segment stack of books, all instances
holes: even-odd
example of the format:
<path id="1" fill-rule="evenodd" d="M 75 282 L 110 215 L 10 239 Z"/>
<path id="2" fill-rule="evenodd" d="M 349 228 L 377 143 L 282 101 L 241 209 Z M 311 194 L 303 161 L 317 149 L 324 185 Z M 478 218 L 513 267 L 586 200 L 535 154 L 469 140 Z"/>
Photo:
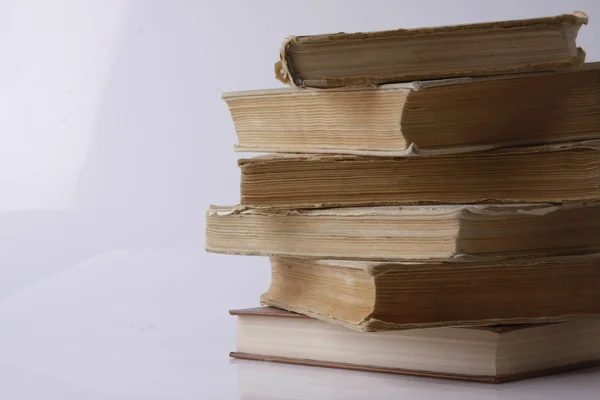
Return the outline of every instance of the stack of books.
<path id="1" fill-rule="evenodd" d="M 270 256 L 272 271 L 271 287 L 260 299 L 263 307 L 230 312 L 238 317 L 238 342 L 233 357 L 330 367 L 497 382 L 513 380 L 600 363 L 600 64 L 584 63 L 585 53 L 575 43 L 579 28 L 588 21 L 584 12 L 552 17 L 380 32 L 293 37 L 286 41 L 274 69 L 278 78 L 294 87 L 284 89 L 262 90 L 224 94 L 238 135 L 238 151 L 271 153 L 241 160 L 241 199 L 237 206 L 211 206 L 207 213 L 206 250 L 219 253 Z"/>

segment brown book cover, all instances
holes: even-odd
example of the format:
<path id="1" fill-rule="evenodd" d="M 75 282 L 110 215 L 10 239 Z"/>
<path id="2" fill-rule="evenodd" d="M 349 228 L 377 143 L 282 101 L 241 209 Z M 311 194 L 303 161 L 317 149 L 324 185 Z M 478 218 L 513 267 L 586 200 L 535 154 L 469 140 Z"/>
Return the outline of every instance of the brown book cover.
<path id="1" fill-rule="evenodd" d="M 334 87 L 354 85 L 365 85 L 426 79 L 486 75 L 555 70 L 581 64 L 585 58 L 585 52 L 576 46 L 575 40 L 580 26 L 589 22 L 586 13 L 577 11 L 572 14 L 538 18 L 447 26 L 360 33 L 343 33 L 306 36 L 293 36 L 285 42 L 280 53 L 280 59 L 275 65 L 275 75 L 280 81 L 300 87 Z M 544 52 L 531 50 L 543 46 Z"/>

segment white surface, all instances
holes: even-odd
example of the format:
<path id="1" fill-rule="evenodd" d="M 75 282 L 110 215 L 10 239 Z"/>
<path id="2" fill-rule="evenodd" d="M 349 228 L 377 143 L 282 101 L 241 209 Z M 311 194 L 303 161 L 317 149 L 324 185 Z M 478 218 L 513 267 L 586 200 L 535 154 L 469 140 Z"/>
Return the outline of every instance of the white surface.
<path id="1" fill-rule="evenodd" d="M 600 60 L 600 2 L 592 1 L 308 1 L 297 3 L 272 1 L 88 0 L 0 0 L 0 201 L 0 399 L 107 399 L 366 398 L 409 398 L 593 399 L 600 388 L 600 370 L 589 371 L 495 387 L 255 363 L 231 364 L 226 354 L 234 348 L 234 319 L 226 314 L 228 309 L 255 306 L 269 282 L 267 259 L 204 254 L 203 220 L 209 203 L 232 204 L 238 200 L 239 173 L 234 152 L 235 132 L 220 92 L 281 86 L 273 77 L 273 66 L 281 40 L 289 34 L 385 29 L 549 15 L 581 9 L 589 13 L 590 25 L 581 29 L 579 42 L 588 51 L 588 61 Z M 277 390 L 266 385 L 277 381 Z"/>

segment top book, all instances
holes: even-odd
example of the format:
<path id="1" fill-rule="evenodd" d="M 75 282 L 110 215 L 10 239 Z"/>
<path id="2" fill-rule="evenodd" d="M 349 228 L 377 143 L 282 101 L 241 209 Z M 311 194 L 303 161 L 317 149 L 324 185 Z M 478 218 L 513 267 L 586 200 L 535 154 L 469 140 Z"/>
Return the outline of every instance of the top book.
<path id="1" fill-rule="evenodd" d="M 582 24 L 587 24 L 588 18 L 584 12 L 577 11 L 573 13 L 549 17 L 448 26 L 407 29 L 361 33 L 343 33 L 302 36 L 293 36 L 284 43 L 280 53 L 280 60 L 274 65 L 277 79 L 292 86 L 321 88 L 375 84 L 469 76 L 477 76 L 540 71 L 553 71 L 583 64 L 586 52 L 576 46 L 576 36 Z"/>

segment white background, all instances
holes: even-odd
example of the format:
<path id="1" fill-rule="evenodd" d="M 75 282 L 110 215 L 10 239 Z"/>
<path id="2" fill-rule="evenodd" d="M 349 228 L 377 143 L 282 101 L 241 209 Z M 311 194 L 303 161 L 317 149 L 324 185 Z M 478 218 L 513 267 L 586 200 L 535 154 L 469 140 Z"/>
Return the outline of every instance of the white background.
<path id="1" fill-rule="evenodd" d="M 544 16 L 583 10 L 590 16 L 590 24 L 581 29 L 578 42 L 588 52 L 588 61 L 600 61 L 600 1 L 449 1 L 304 1 L 64 0 L 0 0 L 0 273 L 0 399 L 222 399 L 247 398 L 409 398 L 480 399 L 550 398 L 593 399 L 600 389 L 599 369 L 497 387 L 254 363 L 231 363 L 226 354 L 235 348 L 234 318 L 227 315 L 228 309 L 255 306 L 269 282 L 267 259 L 204 254 L 204 213 L 210 203 L 231 204 L 238 202 L 239 172 L 234 151 L 235 134 L 226 105 L 219 97 L 223 91 L 280 87 L 272 73 L 279 46 L 286 35 L 374 30 Z"/>

